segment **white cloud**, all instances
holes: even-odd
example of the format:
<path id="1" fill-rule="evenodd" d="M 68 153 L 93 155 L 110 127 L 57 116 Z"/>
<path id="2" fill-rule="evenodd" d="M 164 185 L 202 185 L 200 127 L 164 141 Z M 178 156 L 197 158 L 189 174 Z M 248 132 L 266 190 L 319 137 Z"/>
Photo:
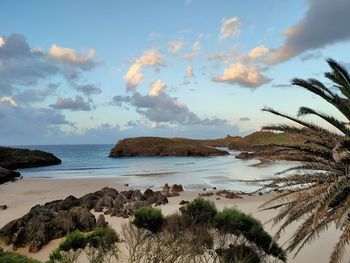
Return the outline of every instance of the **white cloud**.
<path id="1" fill-rule="evenodd" d="M 196 57 L 199 53 L 201 49 L 201 46 L 200 41 L 196 41 L 193 45 L 192 47 L 192 51 L 188 52 L 180 57 L 186 60 L 190 60 L 190 61 L 196 58 Z"/>
<path id="2" fill-rule="evenodd" d="M 124 76 L 124 80 L 126 81 L 127 87 L 129 90 L 134 89 L 142 83 L 144 79 L 144 74 L 143 76 L 142 70 L 143 66 L 164 66 L 164 61 L 162 55 L 158 53 L 156 49 L 151 49 L 146 51 L 142 54 L 140 58 L 136 59 L 132 65 L 130 67 L 127 72 Z"/>
<path id="3" fill-rule="evenodd" d="M 15 107 L 18 106 L 17 103 L 12 97 L 8 96 L 3 96 L 5 97 L 0 98 L 0 104 L 10 104 L 10 105 Z"/>
<path id="4" fill-rule="evenodd" d="M 247 66 L 239 62 L 238 63 L 232 64 L 224 70 L 224 73 L 220 76 L 213 78 L 213 81 L 218 82 L 222 82 L 232 84 L 238 84 L 245 87 L 253 88 L 258 87 L 270 81 L 271 80 L 264 76 L 260 73 L 260 69 L 256 66 Z"/>
<path id="5" fill-rule="evenodd" d="M 194 77 L 194 73 L 192 65 L 188 65 L 186 71 L 186 76 L 189 77 Z"/>
<path id="6" fill-rule="evenodd" d="M 3 39 L 0 35 L 0 47 L 2 47 L 5 43 L 4 37 Z"/>
<path id="7" fill-rule="evenodd" d="M 185 44 L 185 42 L 181 40 L 173 40 L 168 43 L 168 48 L 169 52 L 173 53 L 177 53 L 178 52 L 182 49 L 184 48 Z"/>
<path id="8" fill-rule="evenodd" d="M 251 50 L 248 54 L 249 57 L 253 59 L 257 59 L 262 57 L 268 53 L 269 49 L 267 47 L 263 46 L 258 46 Z"/>
<path id="9" fill-rule="evenodd" d="M 134 62 L 136 63 L 132 64 L 126 74 L 124 75 L 124 79 L 127 83 L 127 87 L 130 89 L 135 88 L 142 83 L 142 82 L 144 78 L 142 72 L 141 73 L 142 64 L 138 62 Z"/>
<path id="10" fill-rule="evenodd" d="M 151 86 L 151 89 L 149 93 L 149 96 L 159 96 L 163 91 L 164 89 L 165 91 L 166 85 L 163 81 L 159 80 L 156 81 L 151 83 L 150 88 Z"/>
<path id="11" fill-rule="evenodd" d="M 221 28 L 220 33 L 220 37 L 223 38 L 227 38 L 239 35 L 240 31 L 240 22 L 238 18 L 236 17 L 230 17 L 232 18 L 224 19 L 223 18 Z"/>
<path id="12" fill-rule="evenodd" d="M 53 44 L 49 50 L 48 55 L 49 57 L 60 60 L 66 63 L 70 64 L 81 65 L 93 63 L 96 54 L 94 50 L 92 49 L 88 50 L 86 54 L 81 54 L 74 50 L 75 49 L 61 47 L 55 44 Z"/>

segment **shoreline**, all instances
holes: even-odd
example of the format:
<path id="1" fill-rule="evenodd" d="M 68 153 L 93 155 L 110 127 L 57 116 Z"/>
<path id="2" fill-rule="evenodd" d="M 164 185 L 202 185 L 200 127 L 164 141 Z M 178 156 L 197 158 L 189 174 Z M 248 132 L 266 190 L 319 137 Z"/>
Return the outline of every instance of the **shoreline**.
<path id="1" fill-rule="evenodd" d="M 162 187 L 162 185 L 142 185 L 130 184 L 127 186 L 118 178 L 60 179 L 48 178 L 24 178 L 24 179 L 0 185 L 0 205 L 4 204 L 8 206 L 7 210 L 0 211 L 0 228 L 9 222 L 22 216 L 28 212 L 34 206 L 38 204 L 43 204 L 49 201 L 66 198 L 70 195 L 77 197 L 99 190 L 106 186 L 119 190 L 139 189 L 143 191 L 147 188 L 157 189 Z M 251 214 L 262 222 L 269 233 L 273 235 L 277 228 L 272 228 L 271 223 L 265 223 L 278 212 L 274 210 L 266 211 L 259 211 L 258 207 L 274 195 L 276 193 L 268 193 L 261 195 L 255 195 L 251 196 L 243 195 L 243 199 L 229 199 L 222 197 L 218 200 L 216 195 L 203 198 L 213 201 L 219 210 L 225 207 L 236 207 L 246 213 Z M 288 262 L 296 263 L 309 262 L 328 262 L 330 253 L 339 235 L 334 229 L 330 229 L 320 237 L 320 238 L 310 245 L 305 247 L 294 260 L 290 254 L 288 257 Z M 169 203 L 159 207 L 165 215 L 177 212 L 180 206 L 179 201 L 184 200 L 191 201 L 197 197 L 199 193 L 204 193 L 203 189 L 199 187 L 190 190 L 185 188 L 185 191 L 180 193 L 180 196 L 168 198 Z M 57 247 L 60 242 L 60 239 L 52 241 L 37 253 L 29 253 L 27 248 L 20 248 L 16 251 L 21 253 L 40 260 L 46 260 L 51 251 Z M 106 221 L 118 232 L 120 232 L 122 224 L 128 221 L 128 219 L 106 216 Z M 293 232 L 296 228 L 298 224 L 294 224 L 286 230 L 279 243 L 283 244 Z M 100 213 L 93 213 L 98 216 Z M 5 245 L 4 249 L 9 249 Z M 207 192 L 212 191 L 209 188 Z"/>

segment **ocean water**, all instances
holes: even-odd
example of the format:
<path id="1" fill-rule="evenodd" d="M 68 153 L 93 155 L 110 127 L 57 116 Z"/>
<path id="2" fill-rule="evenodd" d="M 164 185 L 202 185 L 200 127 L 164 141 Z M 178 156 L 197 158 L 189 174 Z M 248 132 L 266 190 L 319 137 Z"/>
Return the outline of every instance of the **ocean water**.
<path id="1" fill-rule="evenodd" d="M 41 145 L 39 146 L 22 146 L 23 148 L 36 149 L 53 153 L 62 160 L 62 164 L 58 165 L 43 167 L 22 169 L 20 171 L 24 177 L 39 178 L 71 179 L 78 178 L 111 178 L 132 184 L 154 186 L 158 187 L 167 183 L 171 184 L 176 183 L 181 183 L 189 189 L 201 187 L 214 187 L 244 191 L 250 191 L 258 188 L 258 186 L 250 183 L 241 182 L 241 180 L 259 179 L 272 177 L 275 173 L 290 167 L 294 164 L 287 162 L 276 162 L 266 165 L 259 165 L 259 161 L 255 160 L 241 160 L 234 158 L 239 152 L 231 151 L 229 156 L 211 157 L 137 157 L 108 158 L 108 155 L 113 145 Z"/>

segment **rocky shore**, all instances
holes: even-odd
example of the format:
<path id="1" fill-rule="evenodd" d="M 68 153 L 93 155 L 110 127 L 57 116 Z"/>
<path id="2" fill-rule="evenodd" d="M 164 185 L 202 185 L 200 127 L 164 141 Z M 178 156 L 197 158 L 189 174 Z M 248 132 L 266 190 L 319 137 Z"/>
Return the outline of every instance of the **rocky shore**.
<path id="1" fill-rule="evenodd" d="M 60 164 L 61 160 L 55 156 L 53 154 L 37 150 L 21 149 L 17 148 L 1 147 L 0 145 L 0 184 L 8 181 L 12 181 L 20 177 L 20 173 L 12 170 L 15 170 L 21 168 L 37 167 L 44 166 Z"/>

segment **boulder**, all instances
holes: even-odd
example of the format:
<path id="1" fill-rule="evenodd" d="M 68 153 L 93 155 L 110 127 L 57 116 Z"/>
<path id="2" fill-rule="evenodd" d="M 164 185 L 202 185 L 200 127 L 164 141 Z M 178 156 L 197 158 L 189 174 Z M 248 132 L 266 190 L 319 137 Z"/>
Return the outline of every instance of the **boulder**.
<path id="1" fill-rule="evenodd" d="M 174 193 L 183 192 L 184 190 L 182 185 L 180 184 L 174 184 L 172 187 L 171 191 Z"/>
<path id="2" fill-rule="evenodd" d="M 105 221 L 105 218 L 103 214 L 100 214 L 98 218 L 96 223 L 96 227 L 100 227 L 103 228 L 108 226 L 108 222 Z"/>
<path id="3" fill-rule="evenodd" d="M 2 167 L 0 167 L 0 184 L 10 181 L 13 181 L 20 177 L 20 173 L 15 171 L 10 170 Z"/>
<path id="4" fill-rule="evenodd" d="M 52 154 L 43 151 L 24 149 L 4 147 L 0 147 L 0 166 L 9 169 L 13 169 L 33 167 L 38 167 L 43 166 L 60 164 L 61 160 Z"/>

